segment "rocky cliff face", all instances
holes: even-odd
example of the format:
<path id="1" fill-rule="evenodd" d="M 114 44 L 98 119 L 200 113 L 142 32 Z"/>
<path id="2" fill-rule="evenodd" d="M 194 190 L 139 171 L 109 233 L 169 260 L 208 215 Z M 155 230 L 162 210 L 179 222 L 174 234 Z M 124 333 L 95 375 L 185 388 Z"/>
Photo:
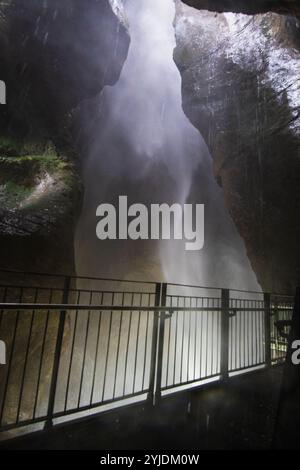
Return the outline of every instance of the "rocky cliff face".
<path id="1" fill-rule="evenodd" d="M 6 82 L 7 90 L 7 105 L 0 107 L 0 204 L 0 229 L 1 267 L 59 272 L 74 272 L 73 238 L 75 225 L 80 207 L 82 187 L 77 174 L 76 156 L 76 136 L 72 132 L 73 111 L 83 101 L 99 93 L 104 85 L 113 84 L 118 78 L 127 54 L 129 39 L 118 0 L 89 0 L 85 3 L 80 0 L 51 1 L 29 0 L 0 1 L 0 79 Z"/>
<path id="2" fill-rule="evenodd" d="M 293 14 L 300 15 L 300 6 L 298 0 L 253 0 L 249 1 L 241 0 L 183 0 L 183 3 L 198 9 L 207 10 L 218 12 L 227 12 L 225 11 L 249 14 L 263 13 L 271 11 L 286 14 Z"/>
<path id="3" fill-rule="evenodd" d="M 293 17 L 271 13 L 253 16 L 214 13 L 192 9 L 178 2 L 175 25 L 177 40 L 175 60 L 182 74 L 183 86 L 183 106 L 186 114 L 203 135 L 210 149 L 214 162 L 215 176 L 223 188 L 227 207 L 245 243 L 254 270 L 264 290 L 291 291 L 300 280 L 300 251 L 299 244 L 300 228 L 298 217 L 300 208 L 299 185 L 299 149 L 300 139 L 299 128 L 300 122 L 299 77 L 300 67 L 299 56 L 300 34 L 299 22 Z"/>
<path id="4" fill-rule="evenodd" d="M 24 276 L 2 272 L 3 268 L 31 271 L 74 274 L 74 234 L 81 203 L 82 186 L 77 167 L 76 137 L 73 124 L 76 109 L 85 100 L 98 94 L 105 85 L 113 84 L 118 78 L 127 54 L 129 39 L 118 0 L 48 0 L 0 0 L 0 80 L 5 81 L 7 89 L 7 104 L 0 107 L 0 280 L 16 285 L 55 286 L 59 294 L 58 301 L 62 301 L 61 293 L 63 278 Z M 0 382 L 9 384 L 6 396 L 2 386 L 0 390 L 0 405 L 4 409 L 3 423 L 9 424 L 15 419 L 25 355 L 25 338 L 29 338 L 28 365 L 36 364 L 43 339 L 43 334 L 47 334 L 46 347 L 47 360 L 40 380 L 39 400 L 43 409 L 47 409 L 52 364 L 58 325 L 57 311 L 51 314 L 48 321 L 41 310 L 35 313 L 23 312 L 19 321 L 17 313 L 4 311 L 1 317 L 1 339 L 6 342 L 11 363 L 10 369 L 1 368 Z M 55 300 L 47 289 L 41 290 L 15 288 L 6 290 L 2 287 L 0 291 L 0 300 L 30 302 Z M 36 376 L 26 369 L 26 383 L 20 419 L 32 419 L 32 391 L 36 386 Z M 68 316 L 65 332 L 67 342 L 72 317 Z M 17 332 L 12 353 L 12 331 Z"/>
<path id="5" fill-rule="evenodd" d="M 74 0 L 41 2 L 37 0 L 0 0 L 0 79 L 7 83 L 7 106 L 0 106 L 0 229 L 1 267 L 24 269 L 70 272 L 74 271 L 73 239 L 75 225 L 80 207 L 82 188 L 77 168 L 75 147 L 78 129 L 73 126 L 75 110 L 86 100 L 100 92 L 104 85 L 116 83 L 128 50 L 129 39 L 119 0 Z M 300 276 L 298 240 L 300 229 L 297 219 L 299 207 L 298 185 L 299 121 L 299 101 L 298 97 L 300 30 L 296 17 L 269 13 L 252 17 L 195 10 L 178 1 L 175 25 L 177 38 L 175 59 L 183 77 L 183 104 L 186 114 L 203 135 L 212 153 L 216 178 L 223 187 L 227 206 L 246 244 L 253 267 L 264 289 L 288 290 L 294 287 Z M 217 0 L 184 0 L 189 4 L 201 9 L 255 13 L 269 10 L 292 14 L 299 14 L 299 2 L 258 0 L 253 2 Z"/>

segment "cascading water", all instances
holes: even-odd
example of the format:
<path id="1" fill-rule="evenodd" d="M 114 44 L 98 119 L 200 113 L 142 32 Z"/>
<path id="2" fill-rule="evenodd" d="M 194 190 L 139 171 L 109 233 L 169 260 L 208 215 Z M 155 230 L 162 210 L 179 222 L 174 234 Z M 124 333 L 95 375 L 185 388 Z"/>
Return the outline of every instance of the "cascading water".
<path id="1" fill-rule="evenodd" d="M 182 111 L 181 78 L 173 59 L 175 40 L 173 24 L 175 9 L 174 0 L 127 0 L 125 5 L 130 27 L 131 44 L 129 54 L 118 83 L 113 87 L 106 87 L 98 98 L 87 103 L 81 111 L 84 139 L 88 144 L 83 162 L 85 194 L 82 212 L 77 231 L 76 258 L 78 274 L 106 278 L 160 281 L 250 289 L 258 289 L 243 243 L 237 233 L 224 205 L 222 192 L 213 177 L 212 160 L 200 135 Z M 83 312 L 70 315 L 71 344 L 67 346 L 59 380 L 58 403 L 71 406 L 95 404 L 148 391 L 150 384 L 150 363 L 154 331 L 154 313 L 136 311 L 125 312 L 113 310 L 102 312 Z M 128 196 L 128 205 L 139 203 L 146 205 L 180 203 L 205 204 L 205 245 L 202 251 L 189 252 L 185 250 L 185 241 L 157 240 L 119 240 L 99 241 L 96 236 L 96 208 L 103 203 L 111 203 L 117 207 L 120 194 Z M 216 376 L 220 373 L 220 312 L 179 312 L 166 320 L 162 366 L 162 385 L 171 387 Z M 107 305 L 148 306 L 154 303 L 156 294 L 122 293 L 125 284 L 121 282 L 117 293 L 114 289 L 116 284 L 111 281 L 103 281 L 103 292 L 94 292 L 89 299 L 84 291 L 79 292 L 81 301 Z M 249 364 L 253 362 L 241 332 L 247 330 L 259 344 L 263 345 L 263 328 L 254 336 L 253 317 L 258 326 L 262 324 L 261 314 L 253 316 L 243 313 L 231 321 L 231 352 L 242 348 Z M 195 302 L 203 299 L 188 299 L 192 295 L 205 295 L 206 289 L 194 294 L 191 288 L 168 285 L 168 296 L 178 296 L 178 306 L 195 306 Z M 69 369 L 70 347 L 76 352 Z M 235 352 L 231 353 L 229 360 L 239 365 Z M 262 363 L 263 350 L 262 346 L 256 359 Z M 220 291 L 209 291 L 209 295 L 219 297 Z M 68 367 L 70 386 L 66 385 Z M 78 376 L 83 385 L 79 392 Z M 88 281 L 87 289 L 91 288 L 92 281 Z M 234 297 L 244 296 L 235 292 Z"/>
<path id="2" fill-rule="evenodd" d="M 182 109 L 181 98 L 181 77 L 173 59 L 175 40 L 173 24 L 175 9 L 174 0 L 126 0 L 125 6 L 130 26 L 131 45 L 127 60 L 118 83 L 113 87 L 106 87 L 96 101 L 88 104 L 88 115 L 91 122 L 88 128 L 89 140 L 92 144 L 83 162 L 85 193 L 83 209 L 77 232 L 76 257 L 78 275 L 91 274 L 104 277 L 161 279 L 172 282 L 254 289 L 258 286 L 246 255 L 245 248 L 224 206 L 223 195 L 213 176 L 212 162 L 202 138 L 186 117 Z M 147 205 L 154 203 L 183 203 L 205 204 L 205 245 L 203 250 L 196 252 L 187 252 L 183 241 L 130 241 L 126 240 L 100 241 L 96 238 L 96 207 L 103 201 L 117 205 L 118 195 L 128 195 L 129 204 L 140 203 Z"/>

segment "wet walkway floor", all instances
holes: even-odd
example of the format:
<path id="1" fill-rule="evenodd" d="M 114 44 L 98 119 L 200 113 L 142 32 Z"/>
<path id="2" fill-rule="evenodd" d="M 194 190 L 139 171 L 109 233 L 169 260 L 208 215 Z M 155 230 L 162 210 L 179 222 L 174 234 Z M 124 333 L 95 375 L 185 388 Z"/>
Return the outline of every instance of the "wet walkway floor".
<path id="1" fill-rule="evenodd" d="M 166 450 L 237 449 L 267 449 L 271 447 L 282 374 L 282 367 L 277 367 L 270 370 L 237 376 L 224 385 L 212 384 L 206 388 L 185 392 L 163 399 L 160 405 L 155 408 L 142 404 L 112 411 L 84 421 L 57 427 L 50 431 L 23 437 L 0 444 L 0 449 L 36 449 L 121 450 L 149 449 Z"/>

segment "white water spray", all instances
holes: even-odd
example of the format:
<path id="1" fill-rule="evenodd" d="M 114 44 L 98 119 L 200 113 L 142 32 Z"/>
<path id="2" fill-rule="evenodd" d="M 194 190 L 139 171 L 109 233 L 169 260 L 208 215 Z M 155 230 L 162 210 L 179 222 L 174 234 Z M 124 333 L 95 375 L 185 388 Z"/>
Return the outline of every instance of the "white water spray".
<path id="1" fill-rule="evenodd" d="M 131 42 L 129 54 L 118 83 L 113 87 L 106 87 L 98 100 L 98 104 L 93 103 L 88 110 L 88 119 L 95 124 L 89 127 L 89 140 L 93 142 L 84 162 L 85 197 L 83 210 L 77 233 L 76 256 L 78 274 L 87 274 L 156 280 L 162 277 L 165 281 L 253 289 L 257 289 L 258 285 L 247 258 L 244 245 L 237 232 L 224 205 L 222 192 L 213 177 L 212 162 L 202 138 L 183 113 L 181 99 L 181 77 L 173 59 L 173 51 L 176 44 L 173 25 L 175 6 L 173 0 L 126 0 L 125 6 L 129 21 Z M 121 194 L 127 194 L 131 203 L 183 203 L 205 204 L 205 248 L 199 253 L 186 252 L 184 241 L 98 241 L 95 232 L 95 214 L 97 205 L 104 202 L 115 203 Z"/>

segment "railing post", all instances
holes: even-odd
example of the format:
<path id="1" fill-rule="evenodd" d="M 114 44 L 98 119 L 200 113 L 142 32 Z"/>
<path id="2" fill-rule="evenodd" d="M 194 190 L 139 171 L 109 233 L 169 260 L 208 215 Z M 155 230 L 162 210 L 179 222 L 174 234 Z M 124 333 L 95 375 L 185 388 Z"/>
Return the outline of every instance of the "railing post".
<path id="1" fill-rule="evenodd" d="M 53 418 L 55 403 L 55 399 L 58 377 L 59 367 L 64 334 L 66 317 L 67 312 L 64 310 L 60 312 L 58 330 L 55 349 L 53 365 L 51 381 L 50 389 L 48 406 L 47 419 L 45 427 L 50 429 L 53 425 Z M 64 281 L 64 287 L 62 301 L 63 305 L 68 303 L 70 286 L 71 281 L 71 277 L 66 277 Z"/>
<path id="2" fill-rule="evenodd" d="M 164 343 L 165 323 L 165 318 L 166 316 L 164 311 L 160 311 L 159 332 L 158 347 L 157 366 L 157 370 L 156 389 L 155 396 L 154 401 L 155 399 L 155 404 L 160 402 L 161 396 L 161 384 L 162 376 L 163 354 Z M 160 306 L 165 308 L 166 304 L 167 288 L 167 284 L 162 284 L 161 301 Z"/>
<path id="3" fill-rule="evenodd" d="M 222 289 L 221 305 L 222 309 L 221 314 L 221 372 L 221 380 L 225 380 L 228 378 L 229 370 L 229 309 L 230 305 L 229 303 L 230 297 L 230 293 L 229 289 Z"/>
<path id="4" fill-rule="evenodd" d="M 159 316 L 159 312 L 155 310 L 153 317 L 153 323 L 152 344 L 151 351 L 150 374 L 149 389 L 148 396 L 148 400 L 153 406 L 154 404 L 155 383 L 156 371 L 156 361 L 157 357 L 158 339 Z M 161 289 L 162 285 L 159 283 L 156 284 L 155 299 L 155 307 L 159 307 L 161 299 Z"/>
<path id="5" fill-rule="evenodd" d="M 268 293 L 264 293 L 264 314 L 265 336 L 265 361 L 266 367 L 271 367 L 271 295 Z"/>

